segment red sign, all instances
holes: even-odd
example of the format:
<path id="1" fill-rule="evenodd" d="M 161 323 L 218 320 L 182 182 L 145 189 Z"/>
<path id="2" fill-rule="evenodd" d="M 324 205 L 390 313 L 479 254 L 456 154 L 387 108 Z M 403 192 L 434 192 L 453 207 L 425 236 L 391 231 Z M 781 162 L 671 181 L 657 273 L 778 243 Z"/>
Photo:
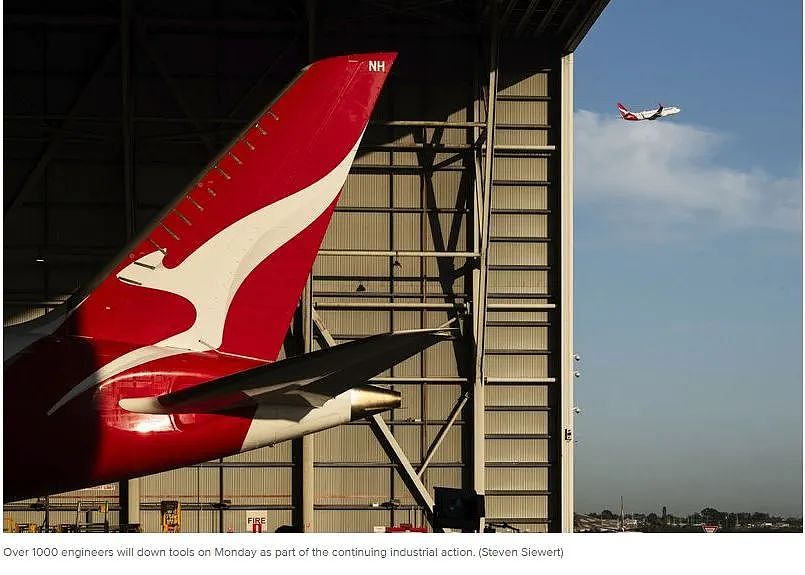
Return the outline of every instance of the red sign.
<path id="1" fill-rule="evenodd" d="M 709 525 L 703 524 L 702 527 L 705 532 L 710 533 L 714 533 L 718 531 L 719 527 L 718 525 Z"/>
<path id="2" fill-rule="evenodd" d="M 259 533 L 263 533 L 267 526 L 267 511 L 249 511 L 247 517 L 246 532 Z"/>

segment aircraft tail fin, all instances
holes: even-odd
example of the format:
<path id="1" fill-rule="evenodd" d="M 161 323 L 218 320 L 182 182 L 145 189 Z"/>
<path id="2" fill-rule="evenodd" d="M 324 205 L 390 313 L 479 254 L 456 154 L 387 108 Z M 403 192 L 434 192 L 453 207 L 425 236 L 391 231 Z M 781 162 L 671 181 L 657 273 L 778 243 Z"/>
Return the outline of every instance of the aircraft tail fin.
<path id="1" fill-rule="evenodd" d="M 62 330 L 66 333 L 144 345 L 159 345 L 199 351 L 213 350 L 273 360 L 277 355 L 375 104 L 395 59 L 396 53 L 373 53 L 328 58 L 311 64 L 183 191 L 67 310 Z"/>
<path id="2" fill-rule="evenodd" d="M 617 106 L 622 119 L 629 120 L 633 121 L 638 119 L 636 115 L 630 111 L 628 107 L 618 101 Z"/>

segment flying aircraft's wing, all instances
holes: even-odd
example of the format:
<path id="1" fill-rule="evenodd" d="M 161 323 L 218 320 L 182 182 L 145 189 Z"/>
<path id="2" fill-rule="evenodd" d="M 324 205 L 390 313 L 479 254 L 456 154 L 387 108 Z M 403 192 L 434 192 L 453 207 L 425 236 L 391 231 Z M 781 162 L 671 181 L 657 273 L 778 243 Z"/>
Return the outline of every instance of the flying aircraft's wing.
<path id="1" fill-rule="evenodd" d="M 158 396 L 122 399 L 119 403 L 122 408 L 130 412 L 151 414 L 216 412 L 241 406 L 268 403 L 282 405 L 304 405 L 319 407 L 332 398 L 347 390 L 363 384 L 376 375 L 438 342 L 453 337 L 449 329 L 438 328 L 381 334 L 258 367 L 175 392 Z"/>
<path id="2" fill-rule="evenodd" d="M 661 105 L 660 103 L 658 108 L 648 119 L 652 120 L 661 117 L 663 109 L 662 103 Z"/>

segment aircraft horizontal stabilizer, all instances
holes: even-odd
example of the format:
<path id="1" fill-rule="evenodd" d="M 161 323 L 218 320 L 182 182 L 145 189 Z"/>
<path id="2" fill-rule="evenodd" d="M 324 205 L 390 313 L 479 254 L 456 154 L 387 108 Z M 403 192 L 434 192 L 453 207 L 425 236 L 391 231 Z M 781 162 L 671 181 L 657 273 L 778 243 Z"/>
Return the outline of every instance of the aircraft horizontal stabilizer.
<path id="1" fill-rule="evenodd" d="M 130 412 L 148 414 L 191 413 L 205 413 L 218 412 L 247 405 L 268 404 L 320 407 L 330 399 L 348 390 L 362 386 L 371 378 L 440 341 L 450 339 L 453 335 L 448 328 L 403 331 L 377 335 L 329 348 L 275 362 L 204 383 L 200 385 L 155 397 L 120 399 L 119 406 Z M 389 392 L 384 389 L 363 386 L 364 391 Z"/>

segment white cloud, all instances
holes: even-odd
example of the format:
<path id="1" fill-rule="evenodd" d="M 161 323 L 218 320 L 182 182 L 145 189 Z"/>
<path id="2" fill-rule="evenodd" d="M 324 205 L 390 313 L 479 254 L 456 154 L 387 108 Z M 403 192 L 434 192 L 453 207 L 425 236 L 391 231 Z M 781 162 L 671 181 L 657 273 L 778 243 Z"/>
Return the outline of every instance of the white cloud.
<path id="1" fill-rule="evenodd" d="M 785 230 L 801 230 L 802 179 L 774 177 L 758 169 L 739 170 L 717 164 L 715 154 L 724 137 L 701 128 L 673 120 L 633 123 L 583 110 L 575 113 L 575 190 L 578 203 L 600 207 L 608 216 L 642 227 L 658 226 L 672 229 L 679 224 L 703 224 L 719 229 L 758 228 Z"/>

